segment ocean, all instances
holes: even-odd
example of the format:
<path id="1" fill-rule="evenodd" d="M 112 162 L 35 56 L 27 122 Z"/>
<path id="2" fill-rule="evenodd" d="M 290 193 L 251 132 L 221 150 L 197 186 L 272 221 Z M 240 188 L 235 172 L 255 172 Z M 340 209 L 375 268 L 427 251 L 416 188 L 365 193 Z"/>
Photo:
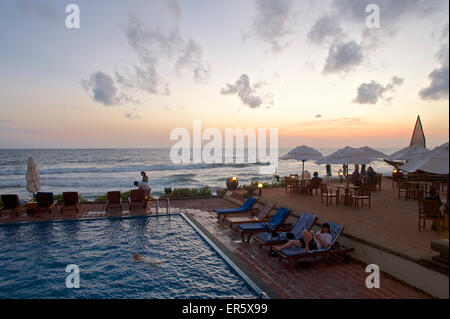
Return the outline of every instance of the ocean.
<path id="1" fill-rule="evenodd" d="M 93 200 L 98 196 L 113 190 L 127 191 L 134 188 L 133 184 L 134 180 L 141 180 L 140 171 L 146 171 L 149 177 L 153 196 L 163 195 L 164 188 L 169 187 L 175 188 L 182 187 L 196 188 L 206 186 L 211 188 L 214 194 L 217 189 L 225 187 L 225 181 L 228 177 L 237 176 L 241 184 L 247 184 L 253 181 L 271 182 L 276 180 L 273 175 L 259 175 L 259 168 L 261 164 L 172 164 L 170 158 L 170 149 L 148 149 L 0 149 L 0 194 L 19 194 L 21 199 L 29 199 L 32 195 L 26 191 L 26 181 L 25 177 L 28 157 L 33 156 L 38 166 L 41 178 L 41 191 L 50 191 L 58 194 L 68 191 L 78 191 L 85 199 Z M 284 176 L 293 173 L 301 173 L 301 162 L 280 160 L 277 175 Z M 393 168 L 384 162 L 375 162 L 371 165 L 377 172 L 390 175 Z M 317 171 L 322 176 L 326 174 L 325 165 L 317 165 L 313 162 L 305 162 L 305 170 L 312 172 Z M 337 150 L 332 148 L 317 149 L 324 155 L 328 155 Z M 332 165 L 332 172 L 335 177 L 341 165 Z M 383 149 L 378 149 L 387 154 L 391 154 L 398 149 Z M 279 149 L 279 157 L 287 153 L 290 149 Z"/>

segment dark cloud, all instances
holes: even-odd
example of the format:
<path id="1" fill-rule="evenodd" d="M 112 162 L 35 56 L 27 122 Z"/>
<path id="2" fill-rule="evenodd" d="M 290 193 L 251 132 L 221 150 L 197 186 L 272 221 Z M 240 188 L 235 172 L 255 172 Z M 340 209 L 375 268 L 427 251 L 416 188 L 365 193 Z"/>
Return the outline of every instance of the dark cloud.
<path id="1" fill-rule="evenodd" d="M 322 118 L 322 115 L 320 114 L 318 114 L 314 117 L 317 119 Z"/>
<path id="2" fill-rule="evenodd" d="M 274 52 L 279 52 L 289 45 L 288 35 L 292 33 L 292 29 L 295 24 L 294 9 L 294 0 L 279 0 L 275 1 L 271 0 L 256 0 L 255 3 L 256 14 L 253 19 L 251 28 L 250 35 L 259 40 L 269 45 L 273 53 Z"/>
<path id="3" fill-rule="evenodd" d="M 233 84 L 226 84 L 226 87 L 221 89 L 221 95 L 237 95 L 241 100 L 243 104 L 252 108 L 259 108 L 265 104 L 268 108 L 273 105 L 273 101 L 266 95 L 258 93 L 258 89 L 259 89 L 264 85 L 262 82 L 251 85 L 249 76 L 243 73 L 238 80 Z"/>
<path id="4" fill-rule="evenodd" d="M 449 37 L 448 30 L 448 24 L 443 28 L 442 39 L 447 38 L 447 43 L 442 45 L 439 51 L 436 56 L 440 63 L 440 67 L 433 70 L 428 76 L 430 82 L 429 86 L 423 89 L 419 92 L 419 96 L 424 100 L 440 100 L 449 98 L 449 46 L 448 37 Z"/>
<path id="5" fill-rule="evenodd" d="M 377 104 L 380 99 L 384 99 L 385 101 L 389 101 L 392 99 L 384 97 L 385 93 L 390 92 L 395 92 L 395 88 L 402 85 L 404 81 L 403 79 L 396 76 L 394 76 L 389 84 L 383 85 L 372 80 L 372 81 L 368 83 L 364 83 L 359 86 L 357 90 L 357 97 L 353 101 L 354 103 L 363 104 Z"/>
<path id="6" fill-rule="evenodd" d="M 128 43 L 135 52 L 139 59 L 139 65 L 135 66 L 133 71 L 125 74 L 117 72 L 116 77 L 117 82 L 127 88 L 135 88 L 146 91 L 151 94 L 162 94 L 166 95 L 170 94 L 169 84 L 162 78 L 158 72 L 159 63 L 163 59 L 173 60 L 175 71 L 179 74 L 190 72 L 195 82 L 202 82 L 208 79 L 209 75 L 209 68 L 205 66 L 202 60 L 202 47 L 192 39 L 185 39 L 177 27 L 173 27 L 169 31 L 156 28 L 147 28 L 137 16 L 130 16 L 125 32 L 127 37 Z"/>
<path id="7" fill-rule="evenodd" d="M 323 72 L 324 73 L 331 73 L 348 72 L 355 67 L 361 64 L 363 60 L 363 56 L 362 47 L 353 40 L 346 42 L 336 41 L 331 45 Z"/>
<path id="8" fill-rule="evenodd" d="M 339 24 L 339 21 L 337 17 L 330 15 L 324 15 L 316 21 L 308 33 L 307 36 L 310 41 L 316 44 L 322 44 L 325 40 L 329 39 L 334 40 L 338 37 L 343 36 L 343 31 Z"/>
<path id="9" fill-rule="evenodd" d="M 92 74 L 89 79 L 80 81 L 82 86 L 94 100 L 107 106 L 111 106 L 129 103 L 130 102 L 135 103 L 139 102 L 122 93 L 118 89 L 113 79 L 107 74 L 99 71 Z"/>
<path id="10" fill-rule="evenodd" d="M 177 1 L 175 0 L 165 0 L 165 3 L 169 11 L 173 16 L 176 20 L 179 20 L 182 14 L 182 10 Z"/>

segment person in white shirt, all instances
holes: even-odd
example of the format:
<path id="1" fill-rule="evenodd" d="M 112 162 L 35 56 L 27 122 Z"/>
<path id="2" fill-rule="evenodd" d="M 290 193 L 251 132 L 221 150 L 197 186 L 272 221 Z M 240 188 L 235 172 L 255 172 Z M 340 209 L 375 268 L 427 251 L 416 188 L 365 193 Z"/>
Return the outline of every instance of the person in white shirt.
<path id="1" fill-rule="evenodd" d="M 323 223 L 320 231 L 315 233 L 312 231 L 306 231 L 308 230 L 303 231 L 302 237 L 298 240 L 289 240 L 286 244 L 279 246 L 274 246 L 274 249 L 280 251 L 287 248 L 295 246 L 298 247 L 305 248 L 306 251 L 312 250 L 316 250 L 327 249 L 332 242 L 332 238 L 330 234 L 329 235 L 330 225 L 327 223 Z"/>
<path id="2" fill-rule="evenodd" d="M 136 181 L 134 183 L 135 187 L 136 186 L 143 192 L 145 196 L 149 196 L 151 191 L 151 187 L 148 183 Z"/>

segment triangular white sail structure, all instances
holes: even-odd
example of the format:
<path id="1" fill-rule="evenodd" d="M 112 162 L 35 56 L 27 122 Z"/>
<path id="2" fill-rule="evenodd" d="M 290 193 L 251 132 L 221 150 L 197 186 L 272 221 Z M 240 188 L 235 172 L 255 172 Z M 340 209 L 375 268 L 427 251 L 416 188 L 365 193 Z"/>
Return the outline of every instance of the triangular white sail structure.
<path id="1" fill-rule="evenodd" d="M 420 116 L 418 116 L 413 133 L 411 138 L 410 145 L 411 146 L 418 145 L 424 148 L 426 148 L 426 141 L 424 133 L 422 124 L 420 118 Z"/>
<path id="2" fill-rule="evenodd" d="M 319 151 L 318 151 L 313 148 L 304 145 L 297 147 L 289 152 L 285 155 L 280 158 L 282 160 L 293 160 L 302 161 L 302 181 L 304 178 L 304 165 L 305 161 L 310 160 L 318 160 L 324 157 L 323 156 Z"/>

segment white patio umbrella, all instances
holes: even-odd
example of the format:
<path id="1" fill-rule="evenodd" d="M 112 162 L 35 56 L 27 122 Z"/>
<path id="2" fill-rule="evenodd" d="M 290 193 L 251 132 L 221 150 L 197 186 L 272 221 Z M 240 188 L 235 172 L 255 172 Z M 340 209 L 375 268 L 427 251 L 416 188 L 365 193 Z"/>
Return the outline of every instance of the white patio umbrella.
<path id="1" fill-rule="evenodd" d="M 414 146 L 409 146 L 387 157 L 386 160 L 391 161 L 409 161 L 413 160 L 418 159 L 429 150 L 419 145 L 412 145 Z"/>
<path id="2" fill-rule="evenodd" d="M 302 181 L 304 178 L 304 171 L 305 161 L 310 160 L 318 160 L 322 158 L 323 158 L 323 156 L 320 152 L 313 148 L 304 145 L 297 147 L 289 152 L 285 155 L 280 158 L 282 160 L 293 160 L 302 161 Z"/>
<path id="3" fill-rule="evenodd" d="M 34 157 L 29 157 L 27 165 L 27 171 L 26 175 L 27 185 L 27 191 L 33 194 L 34 194 L 39 191 L 40 187 L 40 177 L 39 173 L 38 168 L 33 158 Z"/>
<path id="4" fill-rule="evenodd" d="M 382 152 L 379 151 L 367 146 L 366 146 L 359 148 L 372 156 L 376 157 L 378 159 L 383 159 L 387 157 L 387 155 Z"/>
<path id="5" fill-rule="evenodd" d="M 316 162 L 318 164 L 353 164 L 357 165 L 368 164 L 378 159 L 377 157 L 370 154 L 364 150 L 359 148 L 353 148 L 347 146 L 347 147 L 340 149 L 334 153 L 321 159 Z"/>
<path id="6" fill-rule="evenodd" d="M 448 142 L 436 148 L 421 155 L 419 158 L 411 160 L 407 163 L 399 167 L 399 169 L 408 172 L 414 172 L 418 170 L 424 171 L 429 173 L 438 174 L 449 174 L 449 153 Z"/>

